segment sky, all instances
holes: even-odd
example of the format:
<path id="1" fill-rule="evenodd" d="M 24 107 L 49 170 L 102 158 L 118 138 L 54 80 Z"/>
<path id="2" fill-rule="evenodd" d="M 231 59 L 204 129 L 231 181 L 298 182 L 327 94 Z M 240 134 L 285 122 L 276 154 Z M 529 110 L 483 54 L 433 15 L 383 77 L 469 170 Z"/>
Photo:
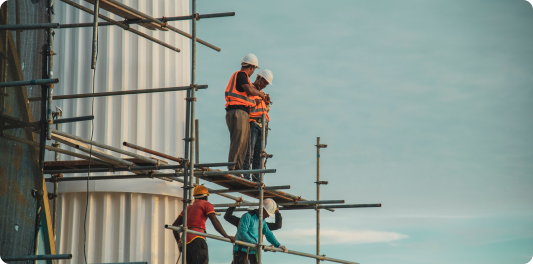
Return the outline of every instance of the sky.
<path id="1" fill-rule="evenodd" d="M 275 157 L 268 160 L 267 168 L 276 168 L 278 173 L 266 175 L 266 185 L 291 185 L 290 193 L 309 199 L 316 199 L 316 137 L 329 146 L 321 154 L 322 180 L 330 181 L 322 190 L 322 199 L 344 199 L 348 204 L 383 203 L 381 208 L 338 209 L 335 213 L 322 211 L 322 253 L 330 257 L 366 264 L 415 263 L 485 263 L 528 263 L 533 257 L 533 6 L 524 0 L 465 0 L 281 1 L 198 1 L 198 13 L 237 12 L 235 17 L 199 20 L 197 31 L 199 38 L 219 46 L 221 53 L 198 45 L 197 83 L 210 85 L 208 89 L 199 91 L 196 116 L 200 121 L 200 162 L 225 162 L 229 147 L 229 133 L 225 122 L 224 91 L 231 74 L 239 69 L 240 59 L 249 52 L 258 56 L 260 68 L 273 70 L 274 83 L 266 88 L 273 101 L 267 151 Z M 311 253 L 315 252 L 315 211 L 283 211 L 283 229 L 274 232 L 279 241 L 290 249 Z M 211 263 L 231 263 L 231 249 L 223 242 L 208 240 Z M 264 263 L 315 263 L 313 259 L 281 254 L 265 253 Z M 227 199 L 211 196 L 211 202 L 227 202 Z M 230 234 L 237 230 L 223 221 Z M 207 232 L 216 232 L 209 224 Z"/>

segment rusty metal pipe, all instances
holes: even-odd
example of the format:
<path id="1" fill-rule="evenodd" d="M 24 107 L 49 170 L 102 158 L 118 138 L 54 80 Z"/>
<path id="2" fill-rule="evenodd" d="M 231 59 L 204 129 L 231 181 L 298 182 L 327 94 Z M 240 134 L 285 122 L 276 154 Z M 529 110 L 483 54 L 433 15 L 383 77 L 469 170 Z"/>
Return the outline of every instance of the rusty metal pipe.
<path id="1" fill-rule="evenodd" d="M 53 79 L 42 79 L 36 80 L 22 81 L 2 82 L 0 83 L 0 87 L 17 87 L 21 86 L 38 85 L 44 85 L 48 84 L 59 83 L 59 79 L 57 78 Z"/>
<path id="2" fill-rule="evenodd" d="M 257 192 L 260 190 L 256 188 L 250 188 L 248 189 L 224 189 L 208 191 L 211 193 L 219 193 L 238 192 Z M 283 186 L 269 186 L 263 188 L 266 190 L 287 189 L 290 189 L 290 185 L 285 185 Z"/>
<path id="3" fill-rule="evenodd" d="M 165 47 L 180 53 L 180 49 L 163 42 L 152 37 L 146 34 L 132 28 L 128 25 L 118 22 L 110 18 L 100 14 L 98 14 L 98 17 L 103 19 L 109 22 L 135 34 L 145 38 Z M 88 13 L 92 15 L 94 15 L 94 11 L 90 9 L 69 0 L 60 0 L 63 2 L 79 9 Z"/>
<path id="4" fill-rule="evenodd" d="M 101 97 L 119 95 L 127 95 L 142 94 L 162 92 L 182 91 L 190 89 L 190 86 L 184 86 L 182 87 L 156 88 L 152 89 L 148 89 L 130 90 L 122 91 L 108 92 L 80 94 L 66 95 L 60 95 L 52 97 L 54 100 L 71 99 L 89 98 L 96 97 Z M 33 97 L 28 99 L 30 101 L 36 101 L 40 100 L 40 97 Z M 198 85 L 198 89 L 204 89 L 208 88 L 208 85 Z"/>
<path id="5" fill-rule="evenodd" d="M 326 204 L 334 204 L 343 203 L 346 201 L 342 200 L 324 200 L 320 201 L 300 201 L 297 203 L 291 202 L 277 203 L 277 205 L 284 206 L 292 206 L 305 205 Z M 227 207 L 246 206 L 259 206 L 259 203 L 247 203 L 233 204 L 227 203 L 225 204 L 213 204 L 213 207 Z"/>
<path id="6" fill-rule="evenodd" d="M 2 259 L 4 261 L 24 261 L 43 260 L 47 260 L 68 259 L 72 259 L 72 254 L 57 254 L 53 255 L 38 255 L 18 256 L 3 256 Z"/>
<path id="7" fill-rule="evenodd" d="M 145 152 L 151 154 L 180 163 L 184 161 L 183 160 L 182 158 L 178 158 L 168 155 L 162 153 L 146 148 L 124 141 L 123 144 L 124 146 L 128 147 Z"/>

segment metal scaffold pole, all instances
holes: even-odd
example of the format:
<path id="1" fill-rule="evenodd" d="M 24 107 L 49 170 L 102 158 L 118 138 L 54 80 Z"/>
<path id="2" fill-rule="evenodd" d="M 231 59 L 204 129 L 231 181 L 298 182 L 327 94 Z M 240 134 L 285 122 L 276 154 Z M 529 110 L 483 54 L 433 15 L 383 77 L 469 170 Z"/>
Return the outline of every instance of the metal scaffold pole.
<path id="1" fill-rule="evenodd" d="M 195 159 L 197 165 L 199 162 L 199 121 L 197 118 L 195 121 Z M 195 184 L 198 185 L 199 185 L 199 178 L 197 175 L 195 178 Z"/>
<path id="2" fill-rule="evenodd" d="M 263 243 L 263 231 L 262 233 L 263 225 L 263 211 L 264 211 L 263 207 L 264 203 L 263 204 L 264 196 L 264 173 L 260 173 L 260 183 L 257 188 L 260 188 L 259 195 L 259 233 L 257 249 L 256 254 L 258 254 L 258 263 L 261 264 L 262 262 L 262 251 L 261 251 Z M 265 147 L 266 143 L 265 138 L 266 130 L 265 115 L 263 112 L 262 119 L 261 144 L 261 154 L 260 165 L 261 169 L 264 169 L 264 162 L 266 156 L 262 154 L 265 153 Z"/>
<path id="3" fill-rule="evenodd" d="M 317 146 L 316 144 L 317 152 L 317 181 L 315 182 L 317 187 L 317 201 L 320 201 L 320 185 L 325 183 L 320 181 L 320 150 L 321 148 L 325 148 L 328 146 L 324 144 L 320 144 L 320 137 L 317 137 Z M 320 255 L 320 209 L 317 205 L 316 208 L 316 255 Z M 317 264 L 321 261 L 317 259 Z M 326 185 L 328 183 L 326 182 L 325 182 Z"/>
<path id="4" fill-rule="evenodd" d="M 48 92 L 47 99 L 47 130 L 46 132 L 48 141 L 51 140 L 51 124 L 53 124 L 52 105 L 54 84 L 49 84 L 47 91 Z M 54 31 L 51 27 L 48 31 L 49 44 L 48 51 L 48 79 L 53 79 L 53 59 L 54 53 L 53 49 L 54 37 Z M 54 16 L 53 4 L 54 4 L 53 0 L 49 0 L 49 5 L 48 9 L 49 15 L 49 22 L 52 23 Z"/>
<path id="5" fill-rule="evenodd" d="M 189 202 L 191 202 L 192 196 L 191 188 L 193 185 L 192 181 L 194 174 L 194 148 L 195 114 L 196 70 L 196 24 L 197 20 L 196 7 L 196 0 L 192 0 L 192 14 L 194 17 L 192 20 L 191 67 L 191 87 L 187 92 L 186 130 L 185 156 L 186 162 L 190 157 L 189 165 L 190 167 L 188 171 L 187 166 L 187 162 L 184 163 L 184 193 L 183 198 L 184 202 L 183 207 L 183 222 L 182 245 L 182 263 L 186 264 L 186 249 L 187 245 L 186 241 L 187 233 L 187 207 Z M 190 173 L 186 172 L 190 171 Z"/>

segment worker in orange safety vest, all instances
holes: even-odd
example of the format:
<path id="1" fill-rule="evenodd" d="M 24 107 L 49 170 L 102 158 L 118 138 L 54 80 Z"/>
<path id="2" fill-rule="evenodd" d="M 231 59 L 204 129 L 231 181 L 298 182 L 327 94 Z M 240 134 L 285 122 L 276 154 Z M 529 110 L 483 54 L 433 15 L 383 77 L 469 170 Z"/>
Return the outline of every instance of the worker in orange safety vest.
<path id="1" fill-rule="evenodd" d="M 247 54 L 241 62 L 241 70 L 234 73 L 229 81 L 225 92 L 226 106 L 226 121 L 230 134 L 230 147 L 228 157 L 228 162 L 235 162 L 235 166 L 228 166 L 228 170 L 242 170 L 245 157 L 249 144 L 250 131 L 249 118 L 250 109 L 262 100 L 266 98 L 265 94 L 254 87 L 250 81 L 249 77 L 253 74 L 256 68 L 259 68 L 257 57 L 253 54 Z M 253 99 L 256 95 L 259 99 Z M 239 173 L 238 177 L 242 177 Z"/>
<path id="2" fill-rule="evenodd" d="M 268 135 L 268 122 L 270 122 L 269 114 L 271 102 L 270 101 L 270 97 L 267 93 L 265 100 L 262 100 L 251 109 L 250 116 L 250 141 L 245 160 L 243 170 L 250 170 L 250 164 L 252 165 L 252 169 L 263 169 L 260 167 L 262 136 L 262 115 L 265 114 L 265 123 L 267 127 L 265 129 L 265 147 L 266 145 L 266 139 Z M 272 70 L 264 69 L 259 71 L 256 79 L 253 84 L 255 88 L 261 91 L 270 84 L 272 84 L 273 76 Z M 244 174 L 244 178 L 258 182 L 259 180 L 259 174 L 253 174 L 252 180 L 249 174 Z M 259 97 L 254 97 L 254 99 L 262 99 Z"/>

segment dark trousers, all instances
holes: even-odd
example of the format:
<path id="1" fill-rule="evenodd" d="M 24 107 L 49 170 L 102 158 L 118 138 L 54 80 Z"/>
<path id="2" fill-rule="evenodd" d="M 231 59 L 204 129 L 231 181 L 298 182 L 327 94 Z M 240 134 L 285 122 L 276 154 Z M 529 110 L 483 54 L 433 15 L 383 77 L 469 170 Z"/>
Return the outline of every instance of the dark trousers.
<path id="1" fill-rule="evenodd" d="M 246 111 L 238 109 L 227 110 L 226 117 L 226 121 L 230 134 L 230 147 L 228 157 L 228 162 L 236 162 L 236 166 L 228 166 L 228 170 L 240 170 L 242 169 L 248 147 L 250 134 L 249 129 L 250 129 L 249 122 L 249 115 Z"/>
<path id="2" fill-rule="evenodd" d="M 250 122 L 250 141 L 243 167 L 244 170 L 250 170 L 250 164 L 252 164 L 252 169 L 261 169 L 260 162 L 261 158 L 262 132 L 262 128 L 254 122 Z M 252 180 L 258 182 L 259 180 L 259 174 L 253 174 L 253 178 L 250 178 L 250 174 L 244 174 L 244 179 Z M 266 146 L 266 139 L 268 135 L 268 129 L 266 129 L 265 134 L 265 148 Z"/>
<path id="3" fill-rule="evenodd" d="M 233 264 L 246 264 L 246 262 L 247 256 L 246 258 L 247 253 L 246 252 L 238 251 L 236 252 L 234 252 L 234 260 Z M 257 259 L 255 254 L 248 254 L 248 259 L 250 264 L 258 264 Z"/>
<path id="4" fill-rule="evenodd" d="M 195 238 L 193 241 L 188 244 L 187 245 L 186 249 L 187 253 L 186 256 L 187 264 L 209 264 L 208 248 L 207 244 L 205 240 L 206 239 L 199 238 Z"/>

